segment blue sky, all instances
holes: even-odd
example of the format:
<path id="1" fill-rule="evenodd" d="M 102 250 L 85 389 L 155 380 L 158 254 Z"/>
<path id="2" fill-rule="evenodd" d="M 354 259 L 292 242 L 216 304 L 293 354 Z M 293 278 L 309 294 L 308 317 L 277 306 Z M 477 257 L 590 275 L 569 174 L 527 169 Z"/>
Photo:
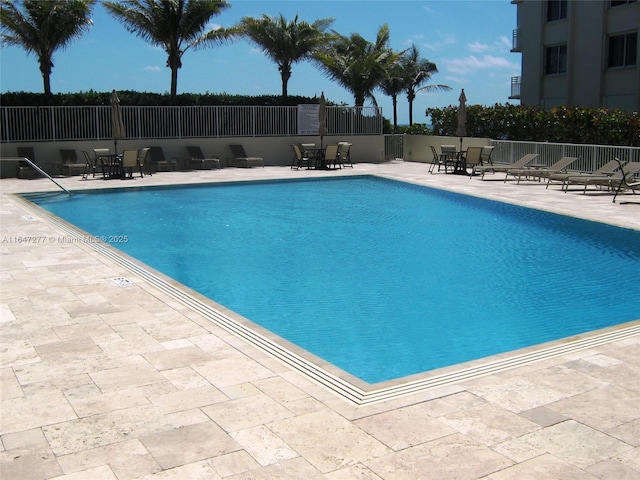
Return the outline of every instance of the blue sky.
<path id="1" fill-rule="evenodd" d="M 457 105 L 460 89 L 464 88 L 469 104 L 491 105 L 508 102 L 511 76 L 520 75 L 520 54 L 510 53 L 512 32 L 516 25 L 516 7 L 508 0 L 365 1 L 361 0 L 322 1 L 316 0 L 228 0 L 232 7 L 212 19 L 212 25 L 233 26 L 244 16 L 259 17 L 262 13 L 274 16 L 282 14 L 290 21 L 297 13 L 300 19 L 311 22 L 321 18 L 334 17 L 332 28 L 343 35 L 358 33 L 372 42 L 382 24 L 389 24 L 392 49 L 403 50 L 415 43 L 423 57 L 436 63 L 439 70 L 430 83 L 447 85 L 454 89 L 448 92 L 421 93 L 414 102 L 414 122 L 426 122 L 425 108 Z M 166 54 L 130 33 L 106 11 L 101 4 L 97 4 L 92 17 L 94 25 L 88 33 L 54 56 L 51 82 L 53 93 L 89 91 L 131 90 L 164 93 L 170 90 L 170 71 L 166 66 Z M 178 93 L 222 93 L 256 95 L 281 93 L 281 83 L 277 67 L 254 46 L 245 40 L 230 45 L 186 52 L 178 76 Z M 37 58 L 16 47 L 2 47 L 0 57 L 0 92 L 23 91 L 41 93 L 43 89 Z M 353 97 L 347 90 L 328 79 L 309 62 L 295 63 L 288 89 L 291 95 L 319 96 L 322 91 L 330 101 L 353 104 Z M 386 118 L 392 118 L 391 99 L 378 91 L 375 97 Z M 403 95 L 398 104 L 399 124 L 408 124 L 408 104 Z"/>

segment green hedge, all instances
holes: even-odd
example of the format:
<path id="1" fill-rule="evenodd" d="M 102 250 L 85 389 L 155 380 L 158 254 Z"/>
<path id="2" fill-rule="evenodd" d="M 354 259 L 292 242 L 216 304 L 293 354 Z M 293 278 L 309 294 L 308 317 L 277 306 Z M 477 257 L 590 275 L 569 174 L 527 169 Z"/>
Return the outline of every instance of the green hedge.
<path id="1" fill-rule="evenodd" d="M 467 135 L 473 137 L 510 140 L 630 146 L 640 146 L 640 117 L 637 112 L 632 114 L 616 110 L 575 107 L 575 108 L 560 107 L 547 110 L 541 108 L 507 104 L 497 104 L 491 107 L 472 105 L 467 108 Z M 430 117 L 434 135 L 449 135 L 454 136 L 457 124 L 457 105 L 443 108 L 428 108 L 425 113 Z"/>
<path id="2" fill-rule="evenodd" d="M 187 93 L 178 95 L 174 102 L 169 94 L 158 94 L 145 92 L 127 91 L 117 91 L 122 106 L 243 106 L 247 105 L 256 106 L 294 106 L 307 103 L 318 103 L 319 99 L 315 97 L 289 96 L 284 103 L 283 98 L 278 95 L 251 96 L 222 94 L 195 94 Z M 9 92 L 1 95 L 1 102 L 3 106 L 85 106 L 110 105 L 111 92 L 97 92 L 90 90 L 85 92 L 62 94 L 57 94 L 47 97 L 43 94 L 24 92 Z"/>

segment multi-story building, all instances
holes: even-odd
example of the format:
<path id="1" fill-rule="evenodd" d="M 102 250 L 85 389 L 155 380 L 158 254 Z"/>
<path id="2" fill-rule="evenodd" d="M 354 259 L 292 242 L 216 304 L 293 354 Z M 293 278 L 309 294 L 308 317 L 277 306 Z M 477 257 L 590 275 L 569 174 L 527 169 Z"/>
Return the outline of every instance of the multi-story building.
<path id="1" fill-rule="evenodd" d="M 573 107 L 577 106 L 617 108 L 629 112 L 640 112 L 640 68 L 638 54 L 640 43 L 639 35 L 640 23 L 640 2 L 636 0 L 511 0 L 517 7 L 517 28 L 513 33 L 513 52 L 520 52 L 522 56 L 522 67 L 521 76 L 512 78 L 511 99 L 519 99 L 523 105 L 551 108 L 562 105 Z"/>

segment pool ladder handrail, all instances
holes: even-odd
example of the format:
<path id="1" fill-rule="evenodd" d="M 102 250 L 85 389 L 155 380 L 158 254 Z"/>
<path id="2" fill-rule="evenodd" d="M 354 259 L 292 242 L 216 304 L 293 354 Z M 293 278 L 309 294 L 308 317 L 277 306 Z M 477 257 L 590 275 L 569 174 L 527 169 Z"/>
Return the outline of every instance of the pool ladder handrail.
<path id="1" fill-rule="evenodd" d="M 42 175 L 50 180 L 64 191 L 67 193 L 71 193 L 67 189 L 62 186 L 57 182 L 48 174 L 37 165 L 29 159 L 25 157 L 0 157 L 0 161 L 24 161 L 26 162 Z"/>

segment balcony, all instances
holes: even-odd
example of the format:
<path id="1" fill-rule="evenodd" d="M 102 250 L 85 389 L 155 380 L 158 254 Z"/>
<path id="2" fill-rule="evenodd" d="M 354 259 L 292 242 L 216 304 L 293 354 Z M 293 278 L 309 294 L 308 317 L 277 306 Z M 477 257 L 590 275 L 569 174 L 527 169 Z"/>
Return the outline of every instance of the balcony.
<path id="1" fill-rule="evenodd" d="M 511 52 L 521 52 L 520 37 L 521 39 L 520 32 L 521 34 L 520 29 L 514 29 L 512 33 L 512 45 Z"/>
<path id="2" fill-rule="evenodd" d="M 516 76 L 518 77 L 512 77 L 511 80 L 511 94 L 508 99 L 520 99 L 521 97 L 521 76 Z"/>

